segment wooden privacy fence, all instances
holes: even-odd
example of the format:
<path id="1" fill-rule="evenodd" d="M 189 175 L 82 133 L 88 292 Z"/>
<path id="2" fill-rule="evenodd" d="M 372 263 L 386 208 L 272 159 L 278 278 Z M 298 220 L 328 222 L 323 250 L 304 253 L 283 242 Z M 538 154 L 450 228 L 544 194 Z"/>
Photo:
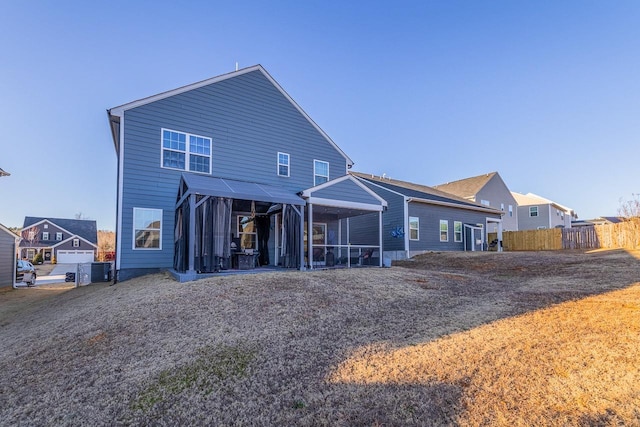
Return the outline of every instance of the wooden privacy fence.
<path id="1" fill-rule="evenodd" d="M 509 251 L 580 249 L 613 249 L 617 248 L 632 249 L 640 249 L 640 219 L 614 224 L 599 225 L 566 229 L 550 229 L 515 231 L 503 232 L 503 249 Z M 488 242 L 497 238 L 497 233 L 489 233 Z"/>

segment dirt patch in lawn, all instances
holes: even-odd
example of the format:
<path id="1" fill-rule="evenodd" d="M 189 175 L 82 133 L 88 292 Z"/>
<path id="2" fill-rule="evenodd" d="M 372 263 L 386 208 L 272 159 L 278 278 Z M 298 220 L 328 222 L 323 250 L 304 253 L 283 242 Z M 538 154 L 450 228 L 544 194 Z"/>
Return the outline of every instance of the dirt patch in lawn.
<path id="1" fill-rule="evenodd" d="M 640 263 L 635 252 L 611 251 L 603 252 L 475 253 L 431 253 L 386 269 L 272 273 L 211 278 L 181 285 L 162 273 L 112 285 L 94 285 L 52 295 L 38 303 L 19 304 L 0 293 L 0 424 L 98 424 L 344 425 L 639 425 L 640 405 Z"/>

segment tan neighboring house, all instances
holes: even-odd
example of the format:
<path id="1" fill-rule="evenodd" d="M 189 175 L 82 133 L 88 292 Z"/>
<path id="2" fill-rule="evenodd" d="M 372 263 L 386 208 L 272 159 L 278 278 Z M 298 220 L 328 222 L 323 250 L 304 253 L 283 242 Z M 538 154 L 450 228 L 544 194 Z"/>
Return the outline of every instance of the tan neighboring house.
<path id="1" fill-rule="evenodd" d="M 485 174 L 434 186 L 434 188 L 465 199 L 477 203 L 503 211 L 502 222 L 503 231 L 518 231 L 518 220 L 517 203 L 511 192 L 497 172 L 493 172 Z M 496 224 L 489 224 L 487 232 L 496 232 Z"/>
<path id="2" fill-rule="evenodd" d="M 577 215 L 573 209 L 564 206 L 545 198 L 532 193 L 523 194 L 515 192 L 511 192 L 518 205 L 518 230 L 525 230 L 554 228 L 571 228 L 572 222 L 577 219 Z"/>

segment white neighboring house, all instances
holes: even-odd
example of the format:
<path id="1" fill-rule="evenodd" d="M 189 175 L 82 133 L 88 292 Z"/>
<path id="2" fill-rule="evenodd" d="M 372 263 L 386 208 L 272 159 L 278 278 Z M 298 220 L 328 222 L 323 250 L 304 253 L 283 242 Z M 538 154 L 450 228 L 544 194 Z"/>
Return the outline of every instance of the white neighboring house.
<path id="1" fill-rule="evenodd" d="M 532 193 L 523 194 L 515 192 L 511 192 L 518 205 L 517 210 L 518 226 L 518 230 L 528 230 L 554 228 L 571 228 L 571 222 L 577 219 L 577 215 L 574 210 L 550 200 Z"/>

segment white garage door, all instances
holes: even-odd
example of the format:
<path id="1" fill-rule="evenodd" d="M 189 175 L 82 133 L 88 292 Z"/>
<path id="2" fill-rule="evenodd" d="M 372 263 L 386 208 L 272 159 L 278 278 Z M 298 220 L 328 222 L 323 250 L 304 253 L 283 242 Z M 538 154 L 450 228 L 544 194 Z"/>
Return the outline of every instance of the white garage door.
<path id="1" fill-rule="evenodd" d="M 94 261 L 94 251 L 78 250 L 58 250 L 57 253 L 57 263 L 61 264 L 70 263 L 88 263 Z"/>

